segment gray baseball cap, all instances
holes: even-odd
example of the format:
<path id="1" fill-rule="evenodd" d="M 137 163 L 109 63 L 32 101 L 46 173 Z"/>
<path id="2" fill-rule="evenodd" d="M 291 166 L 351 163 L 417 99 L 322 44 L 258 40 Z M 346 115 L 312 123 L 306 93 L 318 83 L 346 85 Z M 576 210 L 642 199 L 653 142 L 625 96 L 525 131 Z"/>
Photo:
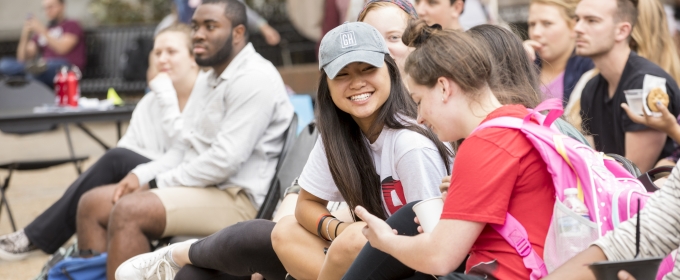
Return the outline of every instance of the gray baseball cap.
<path id="1" fill-rule="evenodd" d="M 389 51 L 381 34 L 375 28 L 368 24 L 361 22 L 347 22 L 329 31 L 323 38 L 320 45 L 319 56 L 319 70 L 323 69 L 330 79 L 334 79 L 338 72 L 347 65 L 354 62 L 362 62 L 370 64 L 376 67 L 382 67 L 384 62 L 384 57 Z"/>

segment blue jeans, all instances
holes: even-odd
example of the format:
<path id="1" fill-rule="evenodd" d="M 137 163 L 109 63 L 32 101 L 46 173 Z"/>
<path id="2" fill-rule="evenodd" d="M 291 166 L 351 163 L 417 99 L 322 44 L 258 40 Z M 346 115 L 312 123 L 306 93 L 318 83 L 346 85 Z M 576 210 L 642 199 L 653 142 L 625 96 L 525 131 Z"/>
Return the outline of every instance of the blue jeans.
<path id="1" fill-rule="evenodd" d="M 178 15 L 178 20 L 183 23 L 188 24 L 190 24 L 195 8 L 191 8 L 188 3 L 188 0 L 174 0 L 176 7 Z"/>
<path id="2" fill-rule="evenodd" d="M 50 87 L 53 87 L 53 81 L 55 76 L 62 66 L 71 66 L 70 62 L 64 59 L 46 59 L 46 70 L 40 74 L 34 75 L 26 75 L 26 67 L 25 63 L 17 61 L 15 58 L 7 57 L 1 59 L 0 60 L 0 74 L 11 76 L 24 76 L 28 78 L 33 78 L 38 80 Z"/>

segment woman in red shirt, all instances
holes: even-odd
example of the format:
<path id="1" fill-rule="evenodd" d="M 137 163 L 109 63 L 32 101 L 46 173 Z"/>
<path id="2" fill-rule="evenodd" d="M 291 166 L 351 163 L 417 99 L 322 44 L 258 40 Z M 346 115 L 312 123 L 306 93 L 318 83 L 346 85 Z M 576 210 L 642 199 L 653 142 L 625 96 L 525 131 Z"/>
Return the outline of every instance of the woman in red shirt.
<path id="1" fill-rule="evenodd" d="M 445 275 L 457 268 L 469 253 L 465 274 L 448 275 L 446 279 L 528 279 L 530 271 L 525 268 L 521 257 L 489 224 L 504 224 L 506 213 L 512 214 L 527 230 L 532 247 L 539 255 L 543 255 L 543 248 L 554 205 L 554 193 L 551 177 L 539 153 L 520 131 L 503 128 L 489 128 L 472 133 L 482 122 L 502 116 L 523 117 L 528 113 L 523 105 L 501 105 L 488 85 L 494 82 L 492 55 L 487 52 L 467 34 L 428 26 L 422 22 L 413 22 L 404 35 L 404 40 L 417 49 L 407 58 L 405 69 L 412 98 L 419 106 L 418 121 L 430 127 L 442 141 L 454 141 L 466 139 L 459 148 L 454 164 L 451 183 L 440 221 L 433 232 L 410 236 L 397 235 L 385 222 L 374 217 L 359 206 L 355 213 L 368 223 L 363 231 L 372 246 L 385 253 L 379 264 L 375 265 L 377 257 L 366 258 L 372 249 L 364 248 L 344 278 L 353 279 L 361 274 L 361 279 L 397 279 L 392 272 L 402 269 L 398 265 L 410 267 L 412 274 L 418 271 L 428 274 Z M 406 205 L 391 217 L 398 218 L 400 213 L 413 216 L 413 211 Z M 363 269 L 365 260 L 373 263 L 371 271 Z"/>

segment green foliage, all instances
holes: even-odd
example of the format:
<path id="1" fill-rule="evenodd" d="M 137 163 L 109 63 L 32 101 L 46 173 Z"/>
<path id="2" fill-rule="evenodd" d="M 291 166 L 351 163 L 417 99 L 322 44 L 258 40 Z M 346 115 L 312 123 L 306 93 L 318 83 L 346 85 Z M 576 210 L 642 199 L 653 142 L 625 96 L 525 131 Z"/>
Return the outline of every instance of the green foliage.
<path id="1" fill-rule="evenodd" d="M 89 7 L 90 11 L 100 24 L 107 25 L 120 25 L 129 24 L 152 23 L 156 23 L 171 12 L 171 7 L 172 1 L 168 0 L 91 0 Z"/>

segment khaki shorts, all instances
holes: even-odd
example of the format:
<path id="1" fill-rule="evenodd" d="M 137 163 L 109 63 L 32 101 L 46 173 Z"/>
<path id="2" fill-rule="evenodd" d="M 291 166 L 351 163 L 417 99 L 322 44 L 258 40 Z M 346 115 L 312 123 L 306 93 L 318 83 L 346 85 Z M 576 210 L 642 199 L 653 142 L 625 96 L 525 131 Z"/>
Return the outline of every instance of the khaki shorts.
<path id="1" fill-rule="evenodd" d="M 150 191 L 159 197 L 166 211 L 166 227 L 162 237 L 183 235 L 196 236 L 207 236 L 235 223 L 252 219 L 256 216 L 257 210 L 252 204 L 248 196 L 242 188 L 235 187 L 222 190 L 215 187 L 196 188 L 192 187 L 170 187 L 172 188 L 154 189 Z"/>

